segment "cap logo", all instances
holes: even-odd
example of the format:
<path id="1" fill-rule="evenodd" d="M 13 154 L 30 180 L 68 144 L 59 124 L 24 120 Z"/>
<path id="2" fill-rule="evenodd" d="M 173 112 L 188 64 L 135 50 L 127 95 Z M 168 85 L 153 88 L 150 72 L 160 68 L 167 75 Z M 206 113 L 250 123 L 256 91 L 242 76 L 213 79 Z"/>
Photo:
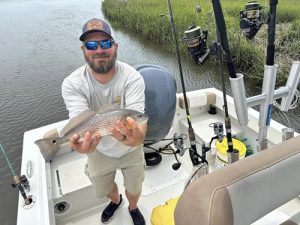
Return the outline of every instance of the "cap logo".
<path id="1" fill-rule="evenodd" d="M 85 37 L 89 34 L 93 33 L 94 32 L 101 32 L 105 33 L 111 37 L 109 38 L 112 38 L 111 33 L 111 29 L 110 25 L 106 22 L 102 20 L 94 18 L 86 22 L 82 28 L 82 33 L 80 37 L 79 36 L 79 40 L 84 41 Z"/>
<path id="2" fill-rule="evenodd" d="M 103 30 L 103 23 L 100 21 L 90 21 L 87 25 L 87 30 Z"/>

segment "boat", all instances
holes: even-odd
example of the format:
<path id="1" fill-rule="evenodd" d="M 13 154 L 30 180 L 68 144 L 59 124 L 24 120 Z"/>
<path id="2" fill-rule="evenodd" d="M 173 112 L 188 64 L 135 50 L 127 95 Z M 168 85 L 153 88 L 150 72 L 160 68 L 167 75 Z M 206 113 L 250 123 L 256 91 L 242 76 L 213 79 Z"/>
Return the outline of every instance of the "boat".
<path id="1" fill-rule="evenodd" d="M 73 151 L 66 145 L 61 146 L 58 152 L 50 161 L 46 162 L 38 147 L 34 142 L 50 130 L 62 128 L 69 120 L 64 120 L 28 131 L 24 133 L 21 173 L 26 175 L 27 181 L 24 190 L 19 196 L 17 225 L 53 225 L 76 224 L 100 224 L 100 214 L 108 202 L 107 198 L 97 199 L 89 179 L 84 170 L 86 163 L 86 156 Z M 188 149 L 191 144 L 188 138 L 189 134 L 189 129 L 183 93 L 176 93 L 176 83 L 170 74 L 162 67 L 154 65 L 142 65 L 136 67 L 144 77 L 146 85 L 146 91 L 152 88 L 165 87 L 166 82 L 171 86 L 164 89 L 174 94 L 161 101 L 165 103 L 164 110 L 171 112 L 168 116 L 169 118 L 166 122 L 168 128 L 162 127 L 163 137 L 157 136 L 157 129 L 150 132 L 149 140 L 157 139 L 154 143 L 145 142 L 144 153 L 151 153 L 155 149 L 170 154 L 161 154 L 161 161 L 155 165 L 145 165 L 145 180 L 143 184 L 143 189 L 139 203 L 139 207 L 145 218 L 147 224 L 151 224 L 160 208 L 163 209 L 167 201 L 174 200 L 183 194 L 190 177 L 193 166 Z M 257 138 L 259 130 L 259 112 L 248 107 L 248 126 L 240 126 L 232 97 L 227 96 L 228 111 L 230 116 L 232 135 L 249 151 L 255 155 L 247 157 L 229 165 L 225 162 L 221 166 L 218 157 L 220 149 L 217 138 L 221 131 L 220 129 L 224 122 L 224 101 L 222 92 L 214 88 L 208 88 L 199 90 L 190 91 L 186 93 L 192 124 L 194 130 L 197 150 L 200 155 L 204 146 L 211 146 L 210 150 L 206 152 L 205 158 L 208 163 L 209 173 L 201 177 L 205 177 L 228 168 L 260 154 L 256 153 Z M 262 210 L 265 216 L 252 223 L 253 225 L 268 224 L 280 224 L 300 212 L 300 198 L 296 195 L 281 199 L 282 206 L 272 211 Z M 282 143 L 282 137 L 287 138 L 286 127 L 272 119 L 268 131 L 268 144 L 271 149 Z M 110 224 L 132 224 L 127 208 L 126 203 L 117 213 Z M 163 82 L 151 77 L 149 74 L 167 74 L 169 81 Z M 117 172 L 116 181 L 122 194 L 124 194 L 121 172 Z M 148 87 L 147 77 L 160 83 L 164 85 L 158 85 L 154 82 Z M 146 114 L 147 112 L 147 99 L 154 93 L 146 94 Z M 298 134 L 293 132 L 294 137 L 287 141 L 296 139 Z M 151 114 L 148 121 L 154 124 L 158 121 L 151 121 Z M 219 132 L 216 137 L 216 127 Z M 24 193 L 28 201 L 24 200 Z M 173 219 L 173 210 L 170 215 Z M 164 111 L 158 113 L 165 115 Z M 153 128 L 157 128 L 156 124 Z"/>
<path id="2" fill-rule="evenodd" d="M 300 136 L 291 129 L 271 119 L 272 100 L 281 98 L 281 109 L 286 112 L 294 100 L 295 92 L 299 84 L 300 70 L 300 61 L 294 61 L 285 87 L 274 90 L 277 68 L 274 62 L 274 51 L 268 55 L 263 84 L 263 90 L 261 95 L 246 98 L 242 74 L 236 74 L 233 66 L 228 66 L 233 97 L 226 95 L 225 90 L 221 91 L 214 88 L 201 89 L 187 92 L 177 93 L 175 80 L 165 68 L 155 65 L 139 65 L 135 68 L 141 73 L 145 81 L 145 113 L 149 116 L 147 133 L 144 145 L 145 157 L 145 178 L 139 203 L 139 207 L 145 218 L 146 224 L 159 225 L 183 225 L 187 224 L 216 225 L 243 225 L 248 224 L 257 225 L 300 224 L 300 181 L 297 173 L 300 169 Z M 66 145 L 61 146 L 56 155 L 46 160 L 34 142 L 50 132 L 57 131 L 64 127 L 68 121 L 66 120 L 24 132 L 21 172 L 22 176 L 15 179 L 20 192 L 19 196 L 17 225 L 53 225 L 82 224 L 91 225 L 100 223 L 100 214 L 110 200 L 106 198 L 97 199 L 89 179 L 85 172 L 86 156 L 75 152 Z M 226 38 L 222 10 L 218 1 L 213 1 L 214 10 L 217 18 L 216 22 L 226 56 L 227 64 L 232 64 L 231 56 Z M 125 203 L 125 207 L 120 208 L 110 224 L 115 225 L 133 224 Z M 122 173 L 118 172 L 115 180 L 120 189 L 120 193 L 124 194 Z M 176 40 L 175 26 L 173 21 L 170 1 L 168 1 L 172 30 Z M 260 104 L 260 113 L 250 107 Z M 275 14 L 268 26 L 275 26 Z M 222 59 L 222 50 L 219 46 L 219 59 Z M 202 55 L 199 59 L 199 65 L 204 61 Z M 271 7 L 275 8 L 278 1 L 274 1 Z M 223 60 L 219 60 L 221 70 Z M 197 28 L 192 30 L 197 33 Z"/>

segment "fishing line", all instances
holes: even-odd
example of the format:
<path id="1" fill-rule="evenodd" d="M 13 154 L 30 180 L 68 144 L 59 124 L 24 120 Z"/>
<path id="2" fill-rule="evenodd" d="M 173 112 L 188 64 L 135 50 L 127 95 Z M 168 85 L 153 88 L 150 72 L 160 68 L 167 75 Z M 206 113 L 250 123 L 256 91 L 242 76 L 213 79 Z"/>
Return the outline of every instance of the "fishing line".
<path id="1" fill-rule="evenodd" d="M 193 172 L 191 176 L 188 180 L 184 188 L 184 190 L 188 187 L 191 182 L 193 182 L 193 178 L 194 180 L 198 175 L 199 177 L 199 172 L 206 171 L 202 169 L 204 168 L 203 167 L 206 165 L 204 164 L 201 165 Z M 202 174 L 205 175 L 205 173 Z"/>
<path id="2" fill-rule="evenodd" d="M 8 166 L 9 166 L 11 173 L 13 176 L 17 176 L 16 175 L 15 171 L 14 171 L 12 166 L 10 162 L 4 149 L 2 146 L 2 144 L 0 144 L 0 149 L 4 157 L 5 161 L 6 161 Z"/>

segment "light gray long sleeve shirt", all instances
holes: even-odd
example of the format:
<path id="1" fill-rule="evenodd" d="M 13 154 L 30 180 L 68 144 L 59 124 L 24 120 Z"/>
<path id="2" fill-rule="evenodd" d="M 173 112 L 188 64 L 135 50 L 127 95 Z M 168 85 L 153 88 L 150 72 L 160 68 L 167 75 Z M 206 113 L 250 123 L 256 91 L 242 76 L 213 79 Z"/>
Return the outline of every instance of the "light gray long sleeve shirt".
<path id="1" fill-rule="evenodd" d="M 64 80 L 62 86 L 62 94 L 66 107 L 69 112 L 69 117 L 72 118 L 78 115 L 82 112 L 89 109 L 96 112 L 102 108 L 112 104 L 116 104 L 120 105 L 120 108 L 124 108 L 133 109 L 144 113 L 145 103 L 145 94 L 144 96 L 145 86 L 144 81 L 141 75 L 132 67 L 120 61 L 116 61 L 116 69 L 115 74 L 112 80 L 105 84 L 98 82 L 93 76 L 89 66 L 85 65 L 77 69 Z M 97 147 L 99 151 L 109 156 L 115 157 L 119 157 L 135 149 L 135 148 L 123 145 L 122 143 L 110 136 L 103 136 Z"/>

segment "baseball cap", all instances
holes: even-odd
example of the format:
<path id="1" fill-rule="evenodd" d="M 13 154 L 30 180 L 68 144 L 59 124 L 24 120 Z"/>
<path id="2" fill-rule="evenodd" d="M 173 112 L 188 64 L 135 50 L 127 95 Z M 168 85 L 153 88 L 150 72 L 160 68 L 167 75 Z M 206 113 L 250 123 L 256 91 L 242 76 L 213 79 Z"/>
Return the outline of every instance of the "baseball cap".
<path id="1" fill-rule="evenodd" d="M 111 37 L 112 39 L 111 27 L 109 23 L 103 20 L 95 18 L 88 20 L 84 25 L 82 29 L 82 33 L 79 39 L 82 41 L 84 40 L 87 35 L 96 32 L 101 32 L 105 33 Z"/>

